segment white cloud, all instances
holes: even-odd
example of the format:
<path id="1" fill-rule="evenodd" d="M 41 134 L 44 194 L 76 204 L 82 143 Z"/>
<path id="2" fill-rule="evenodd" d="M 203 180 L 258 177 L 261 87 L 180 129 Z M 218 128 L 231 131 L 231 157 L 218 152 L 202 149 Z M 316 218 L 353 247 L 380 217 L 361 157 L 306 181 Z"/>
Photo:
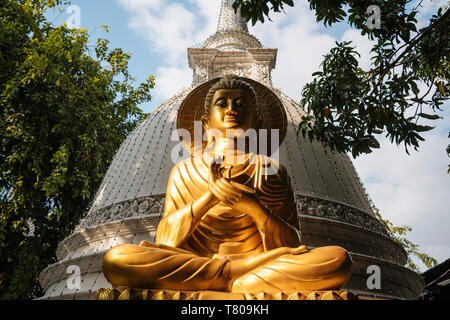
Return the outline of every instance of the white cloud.
<path id="1" fill-rule="evenodd" d="M 274 86 L 282 88 L 287 95 L 295 99 L 299 99 L 301 95 L 301 90 L 306 83 L 312 80 L 311 74 L 319 69 L 319 66 L 323 59 L 323 55 L 327 53 L 334 45 L 335 39 L 327 34 L 320 33 L 318 25 L 315 21 L 315 17 L 305 4 L 298 3 L 294 8 L 287 9 L 287 14 L 280 13 L 276 14 L 272 14 L 271 19 L 274 21 L 263 24 L 258 23 L 255 27 L 251 28 L 251 32 L 260 40 L 265 47 L 278 48 L 278 53 L 276 69 L 272 73 Z"/>
<path id="2" fill-rule="evenodd" d="M 187 66 L 183 68 L 174 66 L 172 67 L 162 66 L 157 69 L 156 78 L 155 94 L 162 99 L 171 97 L 178 93 L 181 89 L 190 85 L 192 81 L 192 70 L 187 67 Z"/>
<path id="3" fill-rule="evenodd" d="M 163 0 L 119 0 L 119 4 L 120 3 L 128 10 L 136 10 L 149 9 L 156 10 L 160 9 L 163 3 Z"/>
<path id="4" fill-rule="evenodd" d="M 450 194 L 450 176 L 446 174 L 449 159 L 446 155 L 445 149 L 449 143 L 447 136 L 450 129 L 450 116 L 447 111 L 447 119 L 439 121 L 437 128 L 427 134 L 423 135 L 426 141 L 422 143 L 419 152 L 411 151 L 409 157 L 405 152 L 403 146 L 397 147 L 386 139 L 381 142 L 381 148 L 368 155 L 361 156 L 354 161 L 355 166 L 365 184 L 367 190 L 383 217 L 398 225 L 406 225 L 412 227 L 412 232 L 406 237 L 420 246 L 420 250 L 433 256 L 441 262 L 450 257 L 450 234 L 448 230 L 450 223 Z"/>
<path id="5" fill-rule="evenodd" d="M 422 15 L 435 14 L 438 10 L 441 7 L 448 3 L 448 0 L 426 0 L 422 1 L 420 0 L 416 0 L 416 2 L 411 6 L 414 8 L 418 6 L 420 4 L 419 8 L 418 9 L 420 13 L 419 16 Z"/>
<path id="6" fill-rule="evenodd" d="M 164 55 L 164 60 L 169 64 L 180 64 L 182 58 L 186 56 L 186 48 L 192 45 L 194 41 L 193 34 L 193 27 L 195 20 L 195 15 L 179 4 L 171 4 L 163 7 L 163 9 L 157 11 L 147 7 L 137 8 L 133 10 L 132 17 L 129 26 L 139 34 L 142 34 L 151 45 L 152 49 L 159 54 Z"/>
<path id="7" fill-rule="evenodd" d="M 449 0 L 416 0 L 416 2 L 412 5 L 412 9 L 413 8 L 417 7 L 420 3 L 420 5 L 417 10 L 419 11 L 419 12 L 416 17 L 418 21 L 418 29 L 425 27 L 430 24 L 429 23 L 429 19 L 430 17 L 438 12 L 439 8 L 447 4 Z"/>
<path id="8" fill-rule="evenodd" d="M 165 99 L 169 98 L 182 88 L 190 85 L 192 81 L 192 71 L 188 69 L 187 56 L 187 48 L 201 43 L 216 30 L 220 5 L 219 1 L 203 0 L 188 0 L 190 7 L 185 3 L 156 0 L 117 0 L 130 15 L 129 27 L 145 39 L 149 43 L 152 53 L 161 57 L 164 64 L 156 71 L 156 81 L 155 96 Z"/>
<path id="9" fill-rule="evenodd" d="M 210 35 L 216 31 L 218 22 L 218 16 L 220 9 L 220 1 L 202 0 L 189 0 L 190 3 L 196 6 L 197 10 L 195 14 L 205 20 L 200 29 L 201 30 L 197 37 L 200 41 L 204 41 Z"/>

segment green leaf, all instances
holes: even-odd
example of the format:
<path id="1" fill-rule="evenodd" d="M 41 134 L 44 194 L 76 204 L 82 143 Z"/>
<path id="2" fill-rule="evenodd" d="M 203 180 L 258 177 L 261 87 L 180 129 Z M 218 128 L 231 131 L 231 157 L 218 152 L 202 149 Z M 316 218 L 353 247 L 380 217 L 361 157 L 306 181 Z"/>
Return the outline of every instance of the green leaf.
<path id="1" fill-rule="evenodd" d="M 287 4 L 289 6 L 293 7 L 294 5 L 294 4 L 293 0 L 283 0 L 283 2 Z"/>
<path id="2" fill-rule="evenodd" d="M 432 120 L 436 120 L 441 118 L 440 116 L 436 115 L 432 115 L 423 113 L 419 113 L 418 116 L 428 119 Z"/>

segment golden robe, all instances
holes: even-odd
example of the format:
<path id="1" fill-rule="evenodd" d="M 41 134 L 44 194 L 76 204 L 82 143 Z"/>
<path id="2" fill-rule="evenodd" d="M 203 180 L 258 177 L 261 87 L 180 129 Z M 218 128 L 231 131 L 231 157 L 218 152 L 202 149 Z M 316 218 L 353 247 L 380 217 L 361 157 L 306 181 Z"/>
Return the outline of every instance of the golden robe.
<path id="1" fill-rule="evenodd" d="M 176 164 L 170 175 L 167 189 L 163 216 L 158 226 L 155 244 L 143 242 L 139 245 L 119 245 L 109 250 L 104 259 L 103 272 L 108 281 L 115 286 L 124 286 L 140 288 L 184 290 L 208 290 L 242 292 L 269 292 L 336 289 L 343 285 L 350 275 L 351 259 L 347 252 L 339 247 L 322 247 L 298 255 L 288 254 L 281 254 L 259 265 L 237 279 L 230 281 L 230 261 L 239 261 L 243 263 L 277 248 L 288 247 L 293 248 L 299 246 L 298 220 L 294 196 L 286 169 L 273 159 L 260 155 L 247 155 L 246 163 L 232 169 L 231 180 L 245 185 L 255 190 L 261 201 L 271 212 L 270 219 L 263 227 L 258 227 L 250 216 L 245 213 L 236 211 L 222 202 L 211 208 L 199 221 L 194 220 L 191 204 L 207 192 L 209 187 L 209 165 L 199 158 L 191 158 Z"/>

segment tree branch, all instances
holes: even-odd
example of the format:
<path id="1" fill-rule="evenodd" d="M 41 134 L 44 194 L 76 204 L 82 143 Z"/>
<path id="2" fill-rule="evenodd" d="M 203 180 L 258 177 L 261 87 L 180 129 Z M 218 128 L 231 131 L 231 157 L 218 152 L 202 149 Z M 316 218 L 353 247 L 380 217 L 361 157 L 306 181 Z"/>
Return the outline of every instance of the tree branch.
<path id="1" fill-rule="evenodd" d="M 396 59 L 393 63 L 389 64 L 385 70 L 389 70 L 390 69 L 397 64 L 404 55 L 408 52 L 416 45 L 438 25 L 448 17 L 450 13 L 450 10 L 447 10 L 440 18 L 431 25 L 426 28 L 418 37 L 418 38 L 411 43 Z"/>

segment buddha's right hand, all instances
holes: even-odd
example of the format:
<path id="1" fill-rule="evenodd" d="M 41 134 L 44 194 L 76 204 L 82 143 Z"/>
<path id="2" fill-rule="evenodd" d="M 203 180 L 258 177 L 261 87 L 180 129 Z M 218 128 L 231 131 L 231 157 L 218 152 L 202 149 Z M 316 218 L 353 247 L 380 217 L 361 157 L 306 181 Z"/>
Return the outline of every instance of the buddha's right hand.
<path id="1" fill-rule="evenodd" d="M 225 167 L 222 165 L 223 159 L 216 158 L 211 162 L 210 171 L 210 175 L 209 188 L 213 195 L 219 200 L 230 206 L 239 201 L 243 193 L 254 193 L 254 190 L 245 186 L 241 184 L 232 182 L 230 177 L 231 167 Z"/>
<path id="2" fill-rule="evenodd" d="M 300 245 L 300 246 L 293 248 L 286 248 L 287 250 L 287 254 L 297 255 L 303 253 L 304 253 L 308 251 L 305 245 Z"/>

